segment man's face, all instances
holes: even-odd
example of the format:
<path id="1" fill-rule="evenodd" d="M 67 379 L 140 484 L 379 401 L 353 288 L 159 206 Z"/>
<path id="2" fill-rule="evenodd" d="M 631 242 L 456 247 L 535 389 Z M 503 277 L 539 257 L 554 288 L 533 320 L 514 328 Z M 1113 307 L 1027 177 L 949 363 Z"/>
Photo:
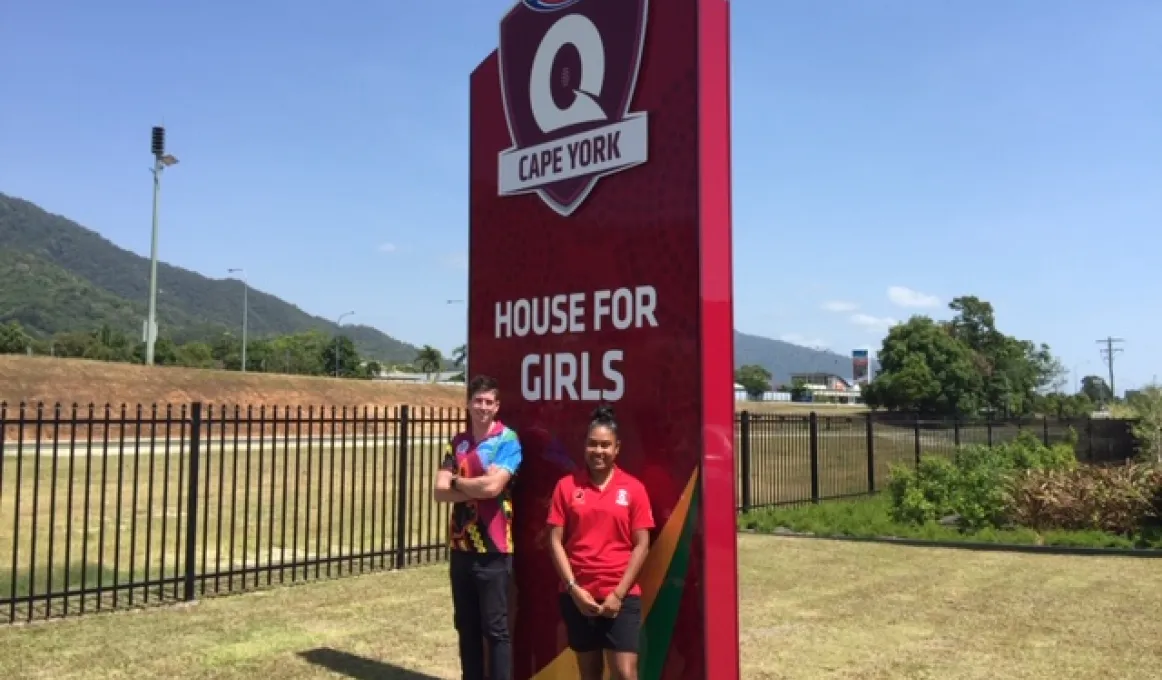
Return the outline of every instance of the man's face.
<path id="1" fill-rule="evenodd" d="M 495 390 L 481 390 L 472 395 L 469 400 L 469 411 L 474 424 L 485 426 L 490 426 L 494 420 L 499 408 L 499 399 Z"/>

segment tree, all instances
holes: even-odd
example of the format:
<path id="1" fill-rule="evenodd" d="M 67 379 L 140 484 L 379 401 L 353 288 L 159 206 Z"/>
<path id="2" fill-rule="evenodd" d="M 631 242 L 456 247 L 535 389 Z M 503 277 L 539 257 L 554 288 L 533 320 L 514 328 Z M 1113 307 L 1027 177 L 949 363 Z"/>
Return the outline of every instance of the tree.
<path id="1" fill-rule="evenodd" d="M 1112 401 L 1113 394 L 1108 384 L 1102 377 L 1094 375 L 1089 375 L 1082 378 L 1081 383 L 1080 393 L 1083 394 L 1096 404 L 1106 404 Z"/>
<path id="2" fill-rule="evenodd" d="M 751 398 L 759 398 L 770 389 L 772 374 L 764 367 L 757 365 L 746 365 L 736 369 L 734 380 L 743 387 Z"/>
<path id="3" fill-rule="evenodd" d="M 1132 427 L 1132 431 L 1138 442 L 1140 455 L 1144 458 L 1162 464 L 1162 391 L 1157 384 L 1152 384 L 1135 393 L 1128 402 L 1138 418 Z"/>
<path id="4" fill-rule="evenodd" d="M 1060 390 L 1065 384 L 1065 369 L 1047 346 L 1009 336 L 997 329 L 993 305 L 974 296 L 960 296 L 950 301 L 949 308 L 956 314 L 948 322 L 937 322 L 928 317 L 917 316 L 891 329 L 879 354 L 881 372 L 863 394 L 868 406 L 947 413 L 974 413 L 982 408 L 1007 414 L 1029 414 L 1044 406 L 1041 399 L 1047 392 Z"/>
<path id="5" fill-rule="evenodd" d="M 982 382 L 977 359 L 969 348 L 954 337 L 952 329 L 923 316 L 913 316 L 909 321 L 894 326 L 889 332 L 878 355 L 881 369 L 877 378 L 868 385 L 862 394 L 869 407 L 944 413 L 972 413 L 978 408 Z"/>
<path id="6" fill-rule="evenodd" d="M 31 340 L 19 322 L 13 320 L 0 326 L 0 354 L 10 354 L 25 353 Z"/>
<path id="7" fill-rule="evenodd" d="M 181 366 L 195 368 L 212 368 L 215 364 L 212 349 L 208 343 L 200 342 L 191 342 L 182 345 L 177 348 L 176 355 L 176 364 Z"/>
<path id="8" fill-rule="evenodd" d="M 457 368 L 463 369 L 460 372 L 450 378 L 451 381 L 458 382 L 465 382 L 467 369 L 467 345 L 463 344 L 453 349 L 452 357 L 453 365 Z"/>
<path id="9" fill-rule="evenodd" d="M 378 361 L 370 360 L 363 365 L 363 376 L 369 379 L 372 379 L 379 375 L 382 371 L 382 366 Z"/>
<path id="10" fill-rule="evenodd" d="M 342 377 L 356 377 L 359 371 L 360 359 L 353 341 L 345 335 L 339 335 L 333 341 L 326 344 L 321 353 L 322 357 L 322 362 L 326 375 Z"/>
<path id="11" fill-rule="evenodd" d="M 443 363 L 443 357 L 439 350 L 429 345 L 425 345 L 418 351 L 415 362 L 421 372 L 425 373 L 429 381 L 431 380 L 431 375 L 439 371 Z"/>
<path id="12" fill-rule="evenodd" d="M 322 331 L 312 330 L 301 333 L 279 336 L 271 341 L 270 359 L 266 370 L 305 375 L 320 375 L 326 373 L 324 358 L 326 348 L 333 343 L 333 339 Z M 333 367 L 329 374 L 334 375 Z"/>
<path id="13" fill-rule="evenodd" d="M 806 401 L 811 392 L 806 382 L 803 378 L 795 378 L 789 390 L 792 401 L 799 402 Z"/>
<path id="14" fill-rule="evenodd" d="M 1066 419 L 1080 418 L 1089 416 L 1094 408 L 1093 402 L 1084 394 L 1077 394 L 1071 395 L 1060 392 L 1053 392 L 1039 396 L 1035 403 L 1034 410 L 1037 414 Z"/>

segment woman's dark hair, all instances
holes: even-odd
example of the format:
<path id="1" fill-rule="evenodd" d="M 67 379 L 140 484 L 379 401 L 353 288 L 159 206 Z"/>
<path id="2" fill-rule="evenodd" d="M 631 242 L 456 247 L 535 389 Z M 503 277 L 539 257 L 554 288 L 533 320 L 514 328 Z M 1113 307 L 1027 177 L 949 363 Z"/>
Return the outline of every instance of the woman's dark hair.
<path id="1" fill-rule="evenodd" d="M 609 428 L 616 439 L 619 435 L 617 422 L 613 407 L 606 404 L 597 407 L 592 413 L 589 428 L 590 432 L 594 427 L 601 426 Z"/>

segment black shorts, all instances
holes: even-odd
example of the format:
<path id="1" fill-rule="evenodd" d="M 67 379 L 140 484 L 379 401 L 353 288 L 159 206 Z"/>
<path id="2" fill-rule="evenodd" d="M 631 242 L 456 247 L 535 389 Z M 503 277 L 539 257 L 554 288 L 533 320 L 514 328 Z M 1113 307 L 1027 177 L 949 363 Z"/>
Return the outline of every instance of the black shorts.
<path id="1" fill-rule="evenodd" d="M 600 617 L 589 617 L 581 613 L 570 595 L 561 592 L 559 599 L 561 614 L 566 627 L 569 647 L 575 652 L 582 653 L 604 650 L 636 653 L 638 649 L 639 635 L 642 613 L 640 596 L 628 595 L 623 601 L 618 615 L 614 618 Z"/>

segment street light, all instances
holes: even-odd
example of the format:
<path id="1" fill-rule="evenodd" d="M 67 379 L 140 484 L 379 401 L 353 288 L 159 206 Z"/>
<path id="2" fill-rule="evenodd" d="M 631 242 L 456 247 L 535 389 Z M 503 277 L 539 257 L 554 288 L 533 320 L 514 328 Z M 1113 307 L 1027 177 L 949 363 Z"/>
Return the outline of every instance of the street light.
<path id="1" fill-rule="evenodd" d="M 241 370 L 244 374 L 247 370 L 247 331 L 248 309 L 248 285 L 245 276 L 244 268 L 229 268 L 228 273 L 241 273 L 240 279 L 243 284 L 244 295 L 243 298 L 244 306 L 243 310 L 242 333 Z"/>
<path id="2" fill-rule="evenodd" d="M 143 330 L 144 340 L 146 344 L 145 359 L 146 365 L 153 365 L 157 335 L 156 308 L 158 249 L 158 209 L 161 175 L 164 169 L 178 163 L 177 158 L 165 153 L 165 127 L 153 126 L 151 136 L 151 151 L 156 161 L 151 169 L 153 176 L 153 205 L 149 296 L 148 307 L 148 317 Z"/>
<path id="3" fill-rule="evenodd" d="M 337 332 L 335 343 L 335 377 L 339 377 L 340 359 L 340 355 L 339 340 L 340 336 Z M 340 328 L 344 318 L 351 315 L 354 315 L 355 311 L 349 311 L 342 314 L 338 317 L 337 324 Z"/>

